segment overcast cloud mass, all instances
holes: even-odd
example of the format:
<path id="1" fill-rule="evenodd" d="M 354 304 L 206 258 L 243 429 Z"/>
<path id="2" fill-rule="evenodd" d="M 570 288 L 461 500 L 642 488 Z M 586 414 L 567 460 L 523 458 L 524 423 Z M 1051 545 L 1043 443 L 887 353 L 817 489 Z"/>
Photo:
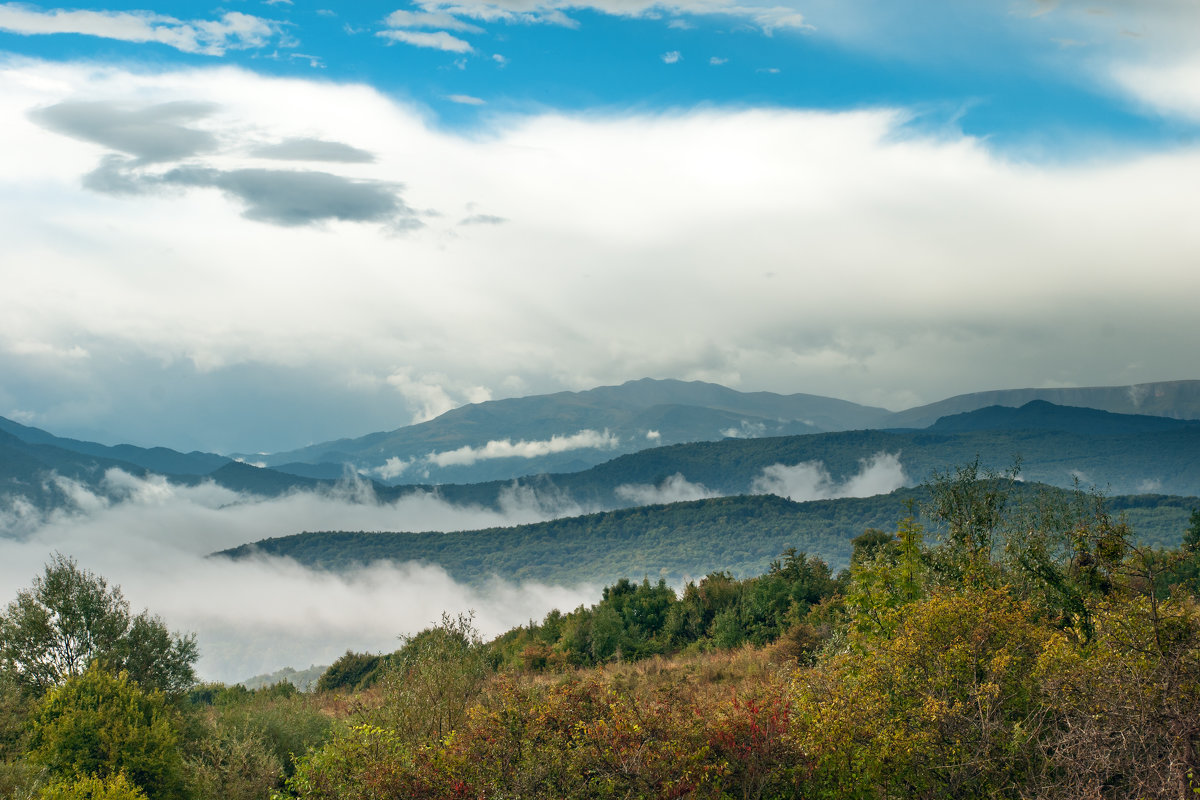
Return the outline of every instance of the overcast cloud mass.
<path id="1" fill-rule="evenodd" d="M 218 16 L 186 2 L 137 12 L 0 4 L 0 271 L 0 414 L 71 436 L 228 452 L 272 451 L 399 426 L 474 400 L 594 386 L 648 376 L 711 380 L 747 390 L 805 391 L 898 409 L 969 390 L 1022 386 L 1109 385 L 1193 377 L 1200 231 L 1191 218 L 1200 181 L 1198 47 L 1183 32 L 1200 23 L 1195 4 L 1162 0 L 1138 4 L 1017 3 L 921 4 L 802 2 L 771 8 L 710 2 L 589 4 L 480 2 L 360 9 L 339 22 L 300 3 L 264 5 Z M 590 48 L 638 31 L 655 32 L 654 46 L 584 100 L 570 65 L 538 62 L 540 41 L 571 42 L 581 63 L 602 57 Z M 89 59 L 60 48 L 70 35 L 76 43 L 109 42 Z M 818 65 L 843 88 L 833 92 L 805 77 Z M 353 51 L 362 61 L 355 79 L 338 66 Z"/>

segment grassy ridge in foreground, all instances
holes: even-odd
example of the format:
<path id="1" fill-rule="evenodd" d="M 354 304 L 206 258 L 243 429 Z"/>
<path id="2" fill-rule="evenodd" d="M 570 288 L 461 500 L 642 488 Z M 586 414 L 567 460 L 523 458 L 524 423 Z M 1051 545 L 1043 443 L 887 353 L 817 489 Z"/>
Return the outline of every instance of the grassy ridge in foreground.
<path id="1" fill-rule="evenodd" d="M 289 557 L 307 566 L 332 570 L 348 569 L 380 561 L 438 564 L 459 582 L 479 583 L 494 575 L 510 580 L 556 583 L 611 582 L 623 577 L 662 577 L 674 581 L 724 569 L 737 578 L 760 574 L 789 546 L 824 559 L 835 571 L 848 565 L 852 539 L 868 528 L 892 530 L 907 513 L 907 503 L 925 499 L 924 489 L 901 489 L 886 495 L 798 503 L 772 495 L 746 495 L 634 508 L 511 527 L 452 533 L 312 532 L 262 540 L 214 554 L 237 559 L 260 554 Z M 1157 495 L 1111 496 L 1107 504 L 1114 513 L 1125 513 L 1139 541 L 1156 546 L 1178 546 L 1190 509 L 1200 504 L 1196 498 Z M 1065 491 L 1039 485 L 1017 484 L 1016 494 Z"/>

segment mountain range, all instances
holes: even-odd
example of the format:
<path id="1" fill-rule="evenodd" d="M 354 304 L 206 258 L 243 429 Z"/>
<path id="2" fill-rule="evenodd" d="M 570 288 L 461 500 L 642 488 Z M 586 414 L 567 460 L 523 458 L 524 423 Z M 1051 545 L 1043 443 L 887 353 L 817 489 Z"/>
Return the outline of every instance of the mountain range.
<path id="1" fill-rule="evenodd" d="M 992 406 L 1019 407 L 1033 401 L 1133 415 L 1200 421 L 1200 379 L 1124 386 L 1063 389 L 1021 389 L 973 393 L 898 412 L 810 394 L 743 393 L 712 383 L 643 379 L 616 386 L 486 402 L 462 406 L 429 421 L 384 432 L 316 444 L 275 454 L 240 454 L 240 459 L 305 477 L 337 479 L 348 468 L 390 484 L 463 483 L 509 479 L 531 474 L 575 472 L 607 461 L 616 456 L 665 445 L 733 438 L 756 438 L 865 429 L 925 428 L 944 417 Z"/>
<path id="2" fill-rule="evenodd" d="M 332 487 L 345 478 L 364 481 L 383 502 L 413 491 L 435 491 L 448 501 L 495 505 L 513 487 L 551 494 L 581 508 L 597 510 L 762 490 L 773 469 L 819 464 L 814 486 L 795 490 L 792 495 L 834 496 L 883 455 L 895 460 L 881 491 L 921 482 L 933 472 L 978 459 L 986 466 L 1004 470 L 1020 456 L 1024 478 L 1064 487 L 1077 480 L 1119 493 L 1159 492 L 1200 497 L 1200 381 L 1079 389 L 1016 390 L 967 395 L 899 413 L 817 396 L 746 393 L 700 382 L 641 380 L 615 387 L 472 404 L 416 426 L 254 458 L 277 466 L 260 468 L 219 454 L 81 442 L 0 418 L 0 504 L 11 506 L 19 500 L 44 510 L 71 503 L 71 481 L 118 500 L 120 492 L 105 484 L 111 468 L 138 476 L 158 473 L 184 485 L 209 480 L 233 490 L 262 496 Z M 1064 406 L 1028 395 L 1041 393 L 1098 407 Z M 1098 408 L 1104 405 L 1148 409 L 1156 414 L 1126 414 Z M 932 413 L 974 406 L 970 410 L 944 414 L 917 429 Z"/>

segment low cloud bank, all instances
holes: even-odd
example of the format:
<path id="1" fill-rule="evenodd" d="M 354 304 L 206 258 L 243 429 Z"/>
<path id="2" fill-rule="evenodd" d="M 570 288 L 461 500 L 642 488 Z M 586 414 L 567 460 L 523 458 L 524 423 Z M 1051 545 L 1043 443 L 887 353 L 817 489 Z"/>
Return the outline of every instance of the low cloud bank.
<path id="1" fill-rule="evenodd" d="M 702 484 L 689 482 L 681 473 L 675 473 L 657 485 L 643 484 L 626 484 L 618 486 L 614 491 L 619 498 L 638 505 L 662 504 L 703 499 L 719 496 L 719 493 L 709 489 Z"/>
<path id="2" fill-rule="evenodd" d="M 39 573 L 52 553 L 61 552 L 121 587 L 133 607 L 161 615 L 172 629 L 197 632 L 201 655 L 198 666 L 201 678 L 233 681 L 288 666 L 300 668 L 330 662 L 346 650 L 389 651 L 398 646 L 397 635 L 416 632 L 438 620 L 443 612 L 475 611 L 480 632 L 489 637 L 555 608 L 570 608 L 597 601 L 598 589 L 586 586 L 570 588 L 491 581 L 479 589 L 458 584 L 437 566 L 381 563 L 346 575 L 316 572 L 289 560 L 267 557 L 234 562 L 206 557 L 207 553 L 258 539 L 310 530 L 462 530 L 530 522 L 580 510 L 556 495 L 527 487 L 511 488 L 502 496 L 499 510 L 453 505 L 428 492 L 381 505 L 371 494 L 369 484 L 348 484 L 335 492 L 295 494 L 267 500 L 238 494 L 210 483 L 181 488 L 156 477 L 145 480 L 114 470 L 106 474 L 101 494 L 58 478 L 69 491 L 74 507 L 45 514 L 19 502 L 0 513 L 0 533 L 12 538 L 0 538 L 0 603 L 7 603 Z"/>
<path id="3" fill-rule="evenodd" d="M 898 454 L 879 452 L 869 458 L 860 460 L 860 470 L 840 484 L 835 483 L 822 461 L 811 461 L 789 466 L 779 463 L 765 467 L 752 484 L 751 493 L 773 494 L 799 502 L 847 497 L 867 497 L 891 492 L 906 485 L 908 481 Z"/>

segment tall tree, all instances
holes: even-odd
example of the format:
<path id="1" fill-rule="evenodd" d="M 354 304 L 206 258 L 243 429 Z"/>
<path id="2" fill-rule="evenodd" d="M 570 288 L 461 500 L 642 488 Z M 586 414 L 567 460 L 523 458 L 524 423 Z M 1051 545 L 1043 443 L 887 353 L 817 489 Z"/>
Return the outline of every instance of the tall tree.
<path id="1" fill-rule="evenodd" d="M 73 559 L 56 553 L 29 589 L 21 591 L 0 617 L 0 669 L 21 688 L 38 695 L 84 672 L 93 661 L 102 661 L 110 670 L 127 670 L 131 678 L 146 688 L 174 692 L 189 688 L 195 681 L 193 666 L 197 653 L 194 635 L 171 634 L 162 620 L 144 611 L 134 617 L 119 587 L 109 585 L 104 578 L 78 566 Z"/>

